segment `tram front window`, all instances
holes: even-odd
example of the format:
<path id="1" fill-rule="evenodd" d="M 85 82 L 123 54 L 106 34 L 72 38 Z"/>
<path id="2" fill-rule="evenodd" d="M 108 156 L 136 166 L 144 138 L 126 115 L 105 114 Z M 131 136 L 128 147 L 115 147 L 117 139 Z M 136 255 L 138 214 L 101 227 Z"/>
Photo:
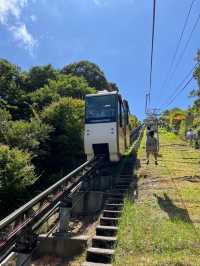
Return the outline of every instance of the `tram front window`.
<path id="1" fill-rule="evenodd" d="M 86 123 L 96 123 L 111 122 L 115 122 L 116 120 L 116 108 L 117 104 L 116 103 L 116 99 L 115 95 L 111 95 L 107 96 L 106 95 L 102 96 L 86 97 Z"/>

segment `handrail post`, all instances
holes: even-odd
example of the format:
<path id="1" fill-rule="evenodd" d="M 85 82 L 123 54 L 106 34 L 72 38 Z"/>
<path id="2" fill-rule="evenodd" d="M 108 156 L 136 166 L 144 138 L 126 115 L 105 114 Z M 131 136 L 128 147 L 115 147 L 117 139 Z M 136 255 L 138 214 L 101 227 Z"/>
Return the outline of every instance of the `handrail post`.
<path id="1" fill-rule="evenodd" d="M 57 236 L 68 236 L 69 234 L 69 222 L 71 217 L 72 203 L 72 199 L 67 197 L 63 199 L 60 205 L 59 216 L 59 222 L 58 231 L 54 234 Z"/>

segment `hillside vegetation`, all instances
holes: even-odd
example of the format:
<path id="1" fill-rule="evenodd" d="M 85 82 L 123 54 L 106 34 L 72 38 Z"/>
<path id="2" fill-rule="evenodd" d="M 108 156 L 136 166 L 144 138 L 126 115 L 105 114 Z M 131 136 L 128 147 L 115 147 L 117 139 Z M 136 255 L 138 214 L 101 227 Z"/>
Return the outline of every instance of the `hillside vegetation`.
<path id="1" fill-rule="evenodd" d="M 7 214 L 42 190 L 73 169 L 86 159 L 84 155 L 83 146 L 84 112 L 84 99 L 86 94 L 95 93 L 99 90 L 119 90 L 116 84 L 108 82 L 102 70 L 96 65 L 88 61 L 82 61 L 65 66 L 61 69 L 55 69 L 52 65 L 36 66 L 27 71 L 23 71 L 20 67 L 2 59 L 0 62 L 0 201 L 1 217 Z M 133 115 L 131 122 L 133 127 L 137 125 L 137 120 Z"/>
<path id="2" fill-rule="evenodd" d="M 185 110 L 178 108 L 174 108 L 167 110 L 165 110 L 162 114 L 160 118 L 160 121 L 169 129 L 167 130 L 172 130 L 183 139 L 185 139 L 186 133 L 188 129 L 192 129 L 196 139 L 192 145 L 196 148 L 200 148 L 200 49 L 197 53 L 196 62 L 197 60 L 197 66 L 193 74 L 194 79 L 197 81 L 197 88 L 193 89 L 190 93 L 189 97 L 192 97 L 194 100 L 192 105 L 188 108 Z"/>

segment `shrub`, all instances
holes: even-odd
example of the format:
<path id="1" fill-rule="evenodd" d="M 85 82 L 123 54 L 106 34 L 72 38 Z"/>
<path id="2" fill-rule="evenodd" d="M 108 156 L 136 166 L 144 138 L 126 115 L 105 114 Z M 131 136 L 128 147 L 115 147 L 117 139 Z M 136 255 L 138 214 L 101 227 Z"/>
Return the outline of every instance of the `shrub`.
<path id="1" fill-rule="evenodd" d="M 14 192 L 21 191 L 27 187 L 35 182 L 37 178 L 34 172 L 34 167 L 31 163 L 31 156 L 29 153 L 18 150 L 20 149 L 14 148 L 9 148 L 8 146 L 4 145 L 0 145 L 0 190 L 4 192 L 10 192 L 8 191 Z"/>
<path id="2" fill-rule="evenodd" d="M 45 168 L 49 170 L 54 173 L 59 171 L 65 172 L 74 168 L 78 161 L 83 158 L 83 128 L 84 106 L 84 101 L 70 98 L 63 98 L 57 102 L 52 104 L 44 110 L 42 114 L 42 118 L 44 122 L 50 125 L 55 128 L 51 135 L 51 138 L 48 143 L 49 151 L 49 156 L 43 164 L 47 166 Z"/>

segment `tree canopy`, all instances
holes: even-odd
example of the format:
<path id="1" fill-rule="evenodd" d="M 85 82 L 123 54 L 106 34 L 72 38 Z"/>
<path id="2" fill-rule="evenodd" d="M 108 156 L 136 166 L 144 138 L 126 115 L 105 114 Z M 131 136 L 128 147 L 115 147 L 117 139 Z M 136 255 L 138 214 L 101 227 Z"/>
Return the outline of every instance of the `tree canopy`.
<path id="1" fill-rule="evenodd" d="M 71 74 L 76 76 L 80 76 L 84 77 L 87 81 L 90 87 L 93 87 L 97 89 L 98 90 L 103 90 L 107 89 L 108 85 L 108 83 L 104 74 L 97 65 L 88 61 L 79 61 L 81 62 L 70 64 L 68 65 L 63 68 L 62 71 L 63 74 Z"/>

